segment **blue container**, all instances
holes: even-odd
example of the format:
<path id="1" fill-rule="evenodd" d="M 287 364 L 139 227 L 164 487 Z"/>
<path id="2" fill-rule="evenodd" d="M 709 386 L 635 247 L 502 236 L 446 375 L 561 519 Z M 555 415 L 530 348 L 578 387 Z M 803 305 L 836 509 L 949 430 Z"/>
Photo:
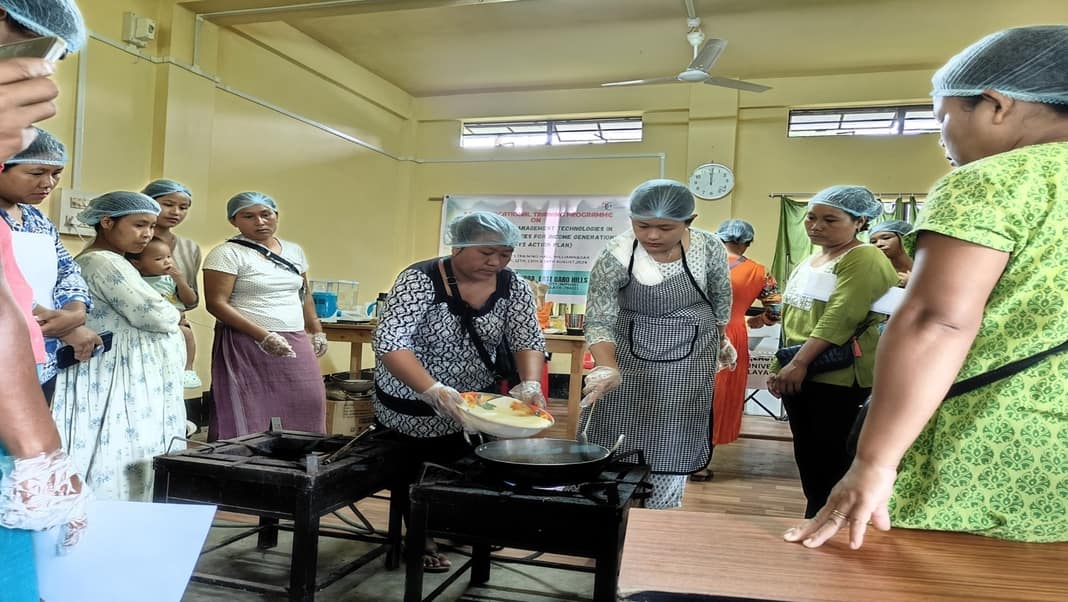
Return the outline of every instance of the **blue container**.
<path id="1" fill-rule="evenodd" d="M 336 316 L 337 312 L 337 294 L 328 292 L 312 292 L 316 315 L 320 318 L 332 318 Z"/>

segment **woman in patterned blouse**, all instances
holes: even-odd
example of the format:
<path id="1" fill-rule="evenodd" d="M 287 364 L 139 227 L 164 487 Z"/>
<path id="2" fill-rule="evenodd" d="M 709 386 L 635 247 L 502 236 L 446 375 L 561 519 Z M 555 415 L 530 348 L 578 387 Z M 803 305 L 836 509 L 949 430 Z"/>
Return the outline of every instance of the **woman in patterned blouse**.
<path id="1" fill-rule="evenodd" d="M 535 313 L 534 296 L 525 281 L 506 267 L 521 236 L 516 226 L 496 214 L 478 211 L 455 219 L 449 226 L 450 256 L 430 259 L 411 265 L 398 275 L 374 335 L 373 346 L 376 356 L 376 419 L 408 443 L 413 481 L 423 461 L 443 463 L 457 459 L 468 451 L 462 436 L 459 391 L 486 391 L 494 386 L 494 375 L 481 359 L 463 324 L 461 314 L 468 313 L 487 353 L 495 353 L 504 339 L 515 357 L 522 382 L 510 391 L 511 396 L 539 405 L 545 405 L 540 383 L 544 362 L 544 340 Z M 449 567 L 449 561 L 428 542 L 423 569 L 438 572 Z"/>
<path id="2" fill-rule="evenodd" d="M 941 124 L 942 143 L 955 170 L 935 184 L 913 232 L 905 238 L 916 259 L 904 299 L 880 341 L 874 391 L 854 462 L 816 518 L 788 531 L 785 538 L 815 548 L 848 523 L 852 548 L 862 546 L 868 520 L 879 530 L 900 527 L 969 532 L 999 538 L 1037 542 L 1068 541 L 1068 415 L 1064 385 L 1068 354 L 1050 355 L 1021 371 L 971 391 L 946 398 L 951 384 L 1057 348 L 1068 339 L 1068 251 L 1063 243 L 1068 234 L 1068 24 L 1009 29 L 986 37 L 951 59 L 933 78 L 935 116 Z"/>

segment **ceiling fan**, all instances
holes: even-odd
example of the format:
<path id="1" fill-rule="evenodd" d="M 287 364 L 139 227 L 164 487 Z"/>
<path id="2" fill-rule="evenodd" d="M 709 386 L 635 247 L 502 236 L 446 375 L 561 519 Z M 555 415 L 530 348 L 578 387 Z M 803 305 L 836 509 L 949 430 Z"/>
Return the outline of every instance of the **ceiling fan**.
<path id="1" fill-rule="evenodd" d="M 715 38 L 706 40 L 705 35 L 700 29 L 701 19 L 691 14 L 687 21 L 689 28 L 687 39 L 693 49 L 693 60 L 683 71 L 673 76 L 602 83 L 601 87 L 612 87 L 672 83 L 701 83 L 751 92 L 764 92 L 771 87 L 750 82 L 711 75 L 710 70 L 727 46 L 727 40 Z"/>

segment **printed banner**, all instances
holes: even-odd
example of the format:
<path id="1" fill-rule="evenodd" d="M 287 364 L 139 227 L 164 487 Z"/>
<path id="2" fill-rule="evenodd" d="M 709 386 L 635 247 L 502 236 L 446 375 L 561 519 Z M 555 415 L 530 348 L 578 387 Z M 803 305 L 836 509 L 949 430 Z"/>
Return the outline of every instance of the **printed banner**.
<path id="1" fill-rule="evenodd" d="M 588 289 L 589 273 L 596 259 L 609 240 L 630 228 L 629 198 L 614 196 L 572 196 L 560 197 L 538 196 L 448 196 L 444 198 L 440 241 L 442 253 L 447 254 L 447 226 L 455 217 L 478 210 L 489 211 L 501 215 L 516 225 L 522 234 L 522 241 L 515 250 L 510 267 L 527 279 L 548 285 L 547 301 L 584 304 Z"/>

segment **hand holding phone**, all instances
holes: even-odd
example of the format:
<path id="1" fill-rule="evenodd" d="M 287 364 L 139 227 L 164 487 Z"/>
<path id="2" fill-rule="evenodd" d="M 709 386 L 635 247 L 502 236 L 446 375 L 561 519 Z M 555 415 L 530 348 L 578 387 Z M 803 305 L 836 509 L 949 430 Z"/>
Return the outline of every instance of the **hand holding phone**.
<path id="1" fill-rule="evenodd" d="M 64 369 L 73 366 L 79 362 L 75 355 L 75 350 L 73 346 L 68 345 L 58 348 L 56 354 L 56 364 L 58 369 Z M 92 355 L 94 357 L 103 353 L 110 351 L 112 347 L 113 335 L 110 331 L 102 331 L 98 333 L 103 345 L 97 346 Z"/>
<path id="2" fill-rule="evenodd" d="M 50 36 L 48 37 L 39 37 L 0 45 L 0 59 L 20 57 L 39 58 L 52 62 L 62 59 L 66 53 L 66 44 L 61 38 Z"/>

